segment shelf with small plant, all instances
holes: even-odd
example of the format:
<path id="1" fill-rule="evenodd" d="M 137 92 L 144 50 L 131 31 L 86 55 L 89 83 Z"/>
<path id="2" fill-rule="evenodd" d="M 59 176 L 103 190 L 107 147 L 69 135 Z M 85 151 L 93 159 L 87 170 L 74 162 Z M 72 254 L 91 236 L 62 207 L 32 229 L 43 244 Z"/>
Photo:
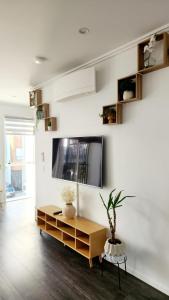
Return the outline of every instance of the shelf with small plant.
<path id="1" fill-rule="evenodd" d="M 45 131 L 56 131 L 57 128 L 56 117 L 49 117 L 45 119 Z"/>
<path id="2" fill-rule="evenodd" d="M 33 108 L 37 106 L 42 104 L 42 90 L 38 89 L 34 90 L 29 92 L 29 103 L 31 108 Z"/>
<path id="3" fill-rule="evenodd" d="M 168 33 L 164 32 L 165 33 L 158 34 L 154 34 L 148 39 L 138 44 L 138 72 L 143 74 L 158 70 L 159 69 L 164 68 L 169 66 L 169 37 Z"/>
<path id="4" fill-rule="evenodd" d="M 107 124 L 110 125 L 114 124 L 118 124 L 122 123 L 122 107 L 121 103 L 115 103 L 117 104 L 106 105 L 108 106 L 103 106 L 103 111 L 101 115 L 100 113 L 100 117 L 104 118 L 103 119 L 103 124 Z"/>
<path id="5" fill-rule="evenodd" d="M 138 73 L 119 79 L 118 80 L 118 102 L 121 103 L 126 103 L 135 101 L 143 99 L 142 98 L 142 75 Z"/>
<path id="6" fill-rule="evenodd" d="M 41 120 L 44 119 L 49 118 L 49 105 L 48 103 L 44 103 L 37 106 L 36 116 L 37 120 Z"/>

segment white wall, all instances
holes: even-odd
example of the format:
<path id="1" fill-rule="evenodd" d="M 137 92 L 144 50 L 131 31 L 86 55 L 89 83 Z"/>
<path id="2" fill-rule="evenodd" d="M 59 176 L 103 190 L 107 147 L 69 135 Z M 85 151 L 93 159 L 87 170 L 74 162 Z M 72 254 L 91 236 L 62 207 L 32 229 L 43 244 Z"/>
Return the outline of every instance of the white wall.
<path id="1" fill-rule="evenodd" d="M 126 194 L 136 195 L 136 198 L 129 199 L 125 205 L 118 210 L 118 222 L 117 230 L 119 237 L 127 244 L 128 266 L 128 271 L 155 287 L 163 291 L 169 295 L 169 257 L 168 253 L 169 241 L 167 229 L 169 225 L 169 135 L 168 131 L 169 125 L 169 67 L 143 76 L 143 100 L 137 102 L 124 105 L 123 116 L 123 124 L 114 126 L 102 125 L 102 121 L 99 116 L 103 105 L 115 103 L 117 98 L 117 79 L 137 72 L 137 49 L 133 48 L 116 56 L 105 62 L 96 65 L 97 75 L 97 91 L 95 95 L 83 97 L 62 103 L 55 102 L 55 80 L 43 88 L 45 101 L 51 101 L 51 114 L 58 117 L 58 131 L 53 133 L 44 132 L 43 123 L 40 124 L 36 134 L 37 198 L 37 206 L 48 204 L 62 205 L 60 194 L 65 183 L 51 178 L 52 142 L 52 137 L 96 135 L 104 135 L 106 143 L 106 185 L 101 192 L 105 199 L 112 188 L 124 189 Z M 100 189 L 80 185 L 80 209 L 81 215 L 108 227 L 105 211 L 99 198 Z M 41 159 L 41 152 L 45 152 L 45 163 Z"/>
<path id="2" fill-rule="evenodd" d="M 18 117 L 25 118 L 29 118 L 33 117 L 33 111 L 28 107 L 14 104 L 10 104 L 0 103 L 0 188 L 3 188 L 5 183 L 4 174 L 4 158 L 5 160 L 4 151 L 4 117 L 7 116 Z M 4 191 L 0 200 L 0 201 L 4 201 Z"/>

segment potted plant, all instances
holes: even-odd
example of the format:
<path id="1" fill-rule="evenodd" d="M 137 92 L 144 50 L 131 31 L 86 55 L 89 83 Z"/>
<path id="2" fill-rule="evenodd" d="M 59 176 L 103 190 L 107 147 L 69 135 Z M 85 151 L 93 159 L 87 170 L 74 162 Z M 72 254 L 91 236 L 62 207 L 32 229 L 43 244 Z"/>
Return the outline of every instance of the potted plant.
<path id="1" fill-rule="evenodd" d="M 51 131 L 52 129 L 52 125 L 51 120 L 48 120 L 48 131 Z"/>
<path id="2" fill-rule="evenodd" d="M 135 94 L 136 86 L 136 79 L 134 78 L 127 78 L 129 79 L 122 80 L 120 84 L 120 91 L 121 97 L 119 97 L 123 100 L 128 100 L 133 98 Z"/>
<path id="3" fill-rule="evenodd" d="M 105 120 L 110 124 L 116 122 L 116 113 L 115 109 L 113 109 L 109 110 L 111 109 L 104 111 L 101 115 L 100 113 L 100 117 L 105 118 L 103 119 L 107 119 Z"/>
<path id="4" fill-rule="evenodd" d="M 105 207 L 109 223 L 110 229 L 110 238 L 108 238 L 105 244 L 104 250 L 105 252 L 105 254 L 112 256 L 119 256 L 124 254 L 124 243 L 120 240 L 116 238 L 116 209 L 122 206 L 123 201 L 127 198 L 131 197 L 135 197 L 133 196 L 122 196 L 122 191 L 119 192 L 113 196 L 113 192 L 114 193 L 116 189 L 114 189 L 110 192 L 109 197 L 107 203 L 104 200 L 101 194 L 100 193 L 100 197 L 104 206 Z M 113 216 L 111 216 L 111 211 L 113 212 Z"/>
<path id="5" fill-rule="evenodd" d="M 62 211 L 64 216 L 68 219 L 71 219 L 75 217 L 76 210 L 74 206 L 73 207 L 74 196 L 75 198 L 74 194 L 74 191 L 69 187 L 65 187 L 62 193 L 62 198 L 65 203 L 65 204 Z"/>
<path id="6" fill-rule="evenodd" d="M 36 129 L 38 126 L 39 121 L 43 118 L 43 115 L 44 117 L 43 111 L 41 107 L 39 107 L 38 109 L 37 107 L 36 114 Z"/>

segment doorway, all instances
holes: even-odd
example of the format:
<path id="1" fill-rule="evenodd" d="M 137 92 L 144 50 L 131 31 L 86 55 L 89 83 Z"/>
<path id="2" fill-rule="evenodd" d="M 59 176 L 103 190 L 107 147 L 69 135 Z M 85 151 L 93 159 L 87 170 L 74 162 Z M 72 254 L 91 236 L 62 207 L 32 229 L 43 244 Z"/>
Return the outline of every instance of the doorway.
<path id="1" fill-rule="evenodd" d="M 9 120 L 5 120 L 5 195 L 6 201 L 10 201 L 19 200 L 27 198 L 33 198 L 35 194 L 35 140 L 33 132 L 32 121 L 17 119 L 16 120 L 12 119 L 12 121 L 8 119 Z"/>

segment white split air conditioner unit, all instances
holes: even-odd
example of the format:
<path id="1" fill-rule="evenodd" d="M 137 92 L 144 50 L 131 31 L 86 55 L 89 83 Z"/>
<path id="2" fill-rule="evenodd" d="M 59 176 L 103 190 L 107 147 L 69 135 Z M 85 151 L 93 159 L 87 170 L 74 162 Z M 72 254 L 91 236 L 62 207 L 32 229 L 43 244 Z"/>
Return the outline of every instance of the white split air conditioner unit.
<path id="1" fill-rule="evenodd" d="M 94 93 L 96 92 L 96 90 L 95 67 L 91 67 L 91 68 L 84 69 L 77 71 L 74 72 L 64 76 L 57 80 L 57 82 L 55 86 L 55 100 L 58 101 L 68 100 L 69 98 L 73 98 L 82 95 Z"/>

